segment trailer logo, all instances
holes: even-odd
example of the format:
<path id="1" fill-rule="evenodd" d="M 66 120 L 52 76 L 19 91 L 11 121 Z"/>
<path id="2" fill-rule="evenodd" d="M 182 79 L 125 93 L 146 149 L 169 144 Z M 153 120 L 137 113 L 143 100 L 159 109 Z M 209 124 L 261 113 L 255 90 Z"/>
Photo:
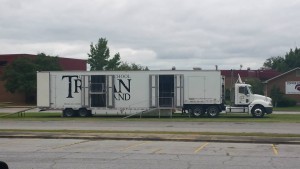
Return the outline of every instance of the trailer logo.
<path id="1" fill-rule="evenodd" d="M 297 84 L 295 87 L 296 90 L 300 91 L 300 84 Z"/>
<path id="2" fill-rule="evenodd" d="M 118 79 L 116 79 L 116 83 L 114 86 L 114 98 L 117 100 L 122 100 L 126 101 L 130 100 L 131 96 L 130 94 L 131 86 L 131 78 L 128 76 L 130 75 L 118 75 L 114 76 Z M 67 76 L 62 76 L 62 80 L 65 79 L 67 79 L 68 83 L 68 94 L 66 98 L 73 98 L 73 93 L 79 93 L 80 90 L 81 92 L 82 87 L 81 80 L 79 76 L 77 75 L 69 75 Z"/>
<path id="3" fill-rule="evenodd" d="M 80 76 L 72 75 L 74 76 L 62 76 L 62 79 L 67 78 L 68 78 L 68 94 L 67 98 L 73 98 L 72 93 L 73 89 L 72 91 L 73 88 L 72 87 L 72 79 L 74 80 L 75 84 L 74 89 L 75 89 L 74 93 L 79 93 L 78 90 L 81 90 L 81 80 L 77 78 Z"/>
<path id="4" fill-rule="evenodd" d="M 126 100 L 124 101 L 130 100 L 131 96 L 130 97 L 131 80 L 130 76 L 128 75 L 116 75 L 115 77 L 117 78 L 117 82 L 119 83 L 115 84 L 114 89 L 114 98 L 117 100 Z M 127 80 L 127 84 L 126 82 Z"/>

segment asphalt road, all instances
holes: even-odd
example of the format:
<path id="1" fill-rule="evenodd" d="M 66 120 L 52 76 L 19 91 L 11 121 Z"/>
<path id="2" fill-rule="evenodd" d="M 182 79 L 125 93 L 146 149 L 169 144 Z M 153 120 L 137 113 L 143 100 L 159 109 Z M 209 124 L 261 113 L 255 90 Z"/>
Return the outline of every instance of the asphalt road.
<path id="1" fill-rule="evenodd" d="M 99 141 L 68 139 L 69 140 L 59 139 L 55 140 L 49 139 L 2 139 L 0 141 L 0 160 L 5 161 L 11 169 L 71 169 L 80 169 L 84 168 L 91 169 L 119 169 L 124 168 L 137 169 L 141 168 L 146 169 L 155 169 L 159 168 L 168 169 L 213 169 L 217 168 L 228 169 L 275 169 L 298 169 L 300 165 L 300 145 L 292 145 L 254 144 L 223 143 L 191 142 L 171 142 L 149 141 L 119 141 L 105 140 Z"/>

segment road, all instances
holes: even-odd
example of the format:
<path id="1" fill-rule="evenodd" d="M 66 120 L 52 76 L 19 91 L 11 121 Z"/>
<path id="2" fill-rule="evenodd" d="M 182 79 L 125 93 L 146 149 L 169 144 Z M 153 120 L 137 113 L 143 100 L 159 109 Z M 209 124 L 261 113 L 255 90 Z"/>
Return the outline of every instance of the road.
<path id="1" fill-rule="evenodd" d="M 300 123 L 259 123 L 245 122 L 247 123 L 239 122 L 174 122 L 147 121 L 102 121 L 82 121 L 76 120 L 74 121 L 70 120 L 66 121 L 29 121 L 1 120 L 0 129 L 33 129 L 56 130 L 104 130 L 127 131 L 173 131 L 196 132 L 243 132 L 252 133 L 256 132 L 269 133 L 292 134 L 300 134 Z"/>
<path id="2" fill-rule="evenodd" d="M 2 139 L 0 141 L 0 160 L 5 161 L 11 169 L 71 169 L 80 169 L 84 168 L 91 169 L 106 169 L 110 168 L 115 169 L 122 168 L 139 169 L 137 168 L 150 169 L 162 168 L 165 169 L 213 169 L 217 168 L 228 169 L 262 169 L 298 169 L 300 165 L 300 145 L 247 144 L 227 143 L 185 142 L 172 142 L 150 141 L 120 141 L 104 140 L 100 141 L 68 139 L 68 140 L 59 139 L 55 140 L 49 139 Z"/>

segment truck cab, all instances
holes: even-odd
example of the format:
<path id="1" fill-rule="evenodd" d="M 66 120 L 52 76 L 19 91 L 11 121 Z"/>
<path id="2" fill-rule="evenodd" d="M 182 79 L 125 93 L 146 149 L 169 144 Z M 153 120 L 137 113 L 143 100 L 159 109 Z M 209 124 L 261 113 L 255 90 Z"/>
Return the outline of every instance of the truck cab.
<path id="1" fill-rule="evenodd" d="M 234 105 L 232 106 L 227 106 L 225 111 L 229 113 L 233 112 L 231 113 L 237 112 L 235 113 L 241 112 L 245 112 L 251 114 L 252 116 L 257 118 L 262 117 L 266 114 L 271 114 L 273 109 L 272 104 L 272 99 L 269 97 L 264 96 L 256 94 L 253 94 L 252 90 L 251 89 L 251 85 L 243 83 L 240 79 L 239 79 L 237 83 L 235 83 L 234 94 Z"/>

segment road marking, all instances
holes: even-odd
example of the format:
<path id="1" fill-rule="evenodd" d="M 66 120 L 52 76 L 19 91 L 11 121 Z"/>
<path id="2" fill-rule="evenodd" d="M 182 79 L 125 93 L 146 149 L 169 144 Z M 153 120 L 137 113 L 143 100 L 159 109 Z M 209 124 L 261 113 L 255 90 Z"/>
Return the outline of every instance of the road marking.
<path id="1" fill-rule="evenodd" d="M 149 143 L 150 142 L 146 141 L 145 142 L 134 144 L 127 147 L 121 149 L 121 151 L 125 151 L 132 148 L 145 144 Z"/>
<path id="2" fill-rule="evenodd" d="M 195 150 L 194 153 L 198 153 L 200 151 L 206 146 L 210 143 L 206 143 L 202 145 Z"/>
<path id="3" fill-rule="evenodd" d="M 90 141 L 86 140 L 84 141 L 76 142 L 71 144 L 67 144 L 65 145 L 52 148 L 53 149 L 57 149 L 71 146 L 83 143 L 88 142 Z"/>
<path id="4" fill-rule="evenodd" d="M 275 155 L 278 155 L 278 149 L 275 144 L 272 144 L 272 148 Z"/>

